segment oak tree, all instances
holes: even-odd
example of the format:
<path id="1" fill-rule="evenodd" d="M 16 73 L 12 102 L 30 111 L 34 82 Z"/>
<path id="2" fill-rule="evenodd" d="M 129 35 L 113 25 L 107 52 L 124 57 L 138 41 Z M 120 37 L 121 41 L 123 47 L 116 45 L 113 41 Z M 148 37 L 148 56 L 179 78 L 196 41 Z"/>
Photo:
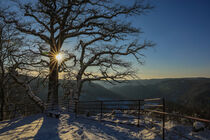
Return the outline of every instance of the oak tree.
<path id="1" fill-rule="evenodd" d="M 54 105 L 58 105 L 58 86 L 59 72 L 64 72 L 65 76 L 66 77 L 76 82 L 70 88 L 76 98 L 78 99 L 80 95 L 83 83 L 87 81 L 100 80 L 104 80 L 113 81 L 134 76 L 135 72 L 133 69 L 131 61 L 126 60 L 127 56 L 132 56 L 141 64 L 143 55 L 142 50 L 155 45 L 149 41 L 138 41 L 138 35 L 142 31 L 132 25 L 134 24 L 125 19 L 128 18 L 144 14 L 149 11 L 152 7 L 143 0 L 130 1 L 129 4 L 122 1 L 114 0 L 37 0 L 22 2 L 13 0 L 14 4 L 14 7 L 8 9 L 2 17 L 6 23 L 14 25 L 17 30 L 28 35 L 30 40 L 35 40 L 39 43 L 29 50 L 35 54 L 39 54 L 41 59 L 39 62 L 40 66 L 46 66 L 49 68 L 48 73 L 48 103 Z M 62 52 L 66 55 L 65 56 L 60 63 L 55 56 Z"/>

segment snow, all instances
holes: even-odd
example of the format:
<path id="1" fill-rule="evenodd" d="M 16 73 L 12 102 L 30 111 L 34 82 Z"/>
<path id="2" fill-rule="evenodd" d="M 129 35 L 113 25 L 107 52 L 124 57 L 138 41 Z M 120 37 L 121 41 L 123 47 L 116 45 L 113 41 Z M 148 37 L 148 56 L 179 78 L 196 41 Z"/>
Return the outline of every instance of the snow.
<path id="1" fill-rule="evenodd" d="M 196 129 L 200 129 L 205 128 L 205 125 L 203 123 L 199 122 L 198 123 L 197 121 L 193 123 L 193 127 Z"/>
<path id="2" fill-rule="evenodd" d="M 22 118 L 6 121 L 0 122 L 0 140 L 28 139 L 42 140 L 42 139 L 46 140 L 50 139 L 51 140 L 56 140 L 60 139 L 67 140 L 80 140 L 84 139 L 95 140 L 102 140 L 106 139 L 117 140 L 140 140 L 138 139 L 147 140 L 161 140 L 162 138 L 155 133 L 151 131 L 156 129 L 155 127 L 151 127 L 151 130 L 146 129 L 144 126 L 145 122 L 141 122 L 141 126 L 139 127 L 117 123 L 108 122 L 108 119 L 112 119 L 112 121 L 118 122 L 122 121 L 114 117 L 107 118 L 107 121 L 100 121 L 92 120 L 92 117 L 84 117 L 80 116 L 77 118 L 75 118 L 74 114 L 62 113 L 59 119 L 48 117 L 44 114 L 39 114 Z M 210 131 L 208 130 L 194 134 L 190 131 L 190 127 L 186 126 L 178 125 L 171 122 L 167 122 L 166 127 L 170 130 L 175 129 L 189 136 L 193 135 L 196 137 L 195 139 L 207 140 L 210 139 Z M 181 138 L 174 135 L 169 131 L 168 134 L 167 139 L 175 139 L 180 140 Z M 107 114 L 109 117 L 112 114 Z M 95 117 L 96 120 L 100 118 Z"/>

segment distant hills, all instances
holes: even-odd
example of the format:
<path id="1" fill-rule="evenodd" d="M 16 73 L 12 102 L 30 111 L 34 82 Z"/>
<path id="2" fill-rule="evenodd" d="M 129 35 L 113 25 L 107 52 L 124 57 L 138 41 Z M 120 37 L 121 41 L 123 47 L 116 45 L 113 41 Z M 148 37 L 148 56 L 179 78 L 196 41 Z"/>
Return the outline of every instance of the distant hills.
<path id="1" fill-rule="evenodd" d="M 210 118 L 210 78 L 169 78 L 167 79 L 162 79 L 140 80 L 131 80 L 126 82 L 120 81 L 124 83 L 118 83 L 114 85 L 100 81 L 92 83 L 85 83 L 82 89 L 82 94 L 81 92 L 80 100 L 111 100 L 126 99 L 124 100 L 133 99 L 140 99 L 162 97 L 166 98 L 168 109 L 174 111 L 179 111 L 183 112 L 187 114 L 192 113 L 202 114 L 206 118 Z M 46 81 L 45 85 L 41 82 L 37 82 L 44 79 L 35 79 L 31 84 L 33 90 L 35 94 L 45 101 L 47 100 L 47 96 L 48 88 Z M 19 102 L 19 97 L 15 101 L 13 98 L 17 96 L 23 98 L 24 96 L 24 102 L 28 99 L 23 89 L 21 91 L 14 87 L 14 92 L 18 92 L 15 94 L 11 94 L 12 96 L 10 102 Z M 64 99 L 63 96 L 65 91 L 59 86 L 59 96 L 60 100 Z M 28 79 L 32 77 L 23 76 L 23 79 Z M 61 84 L 64 81 L 60 80 Z M 19 95 L 18 90 L 20 93 Z"/>
<path id="2" fill-rule="evenodd" d="M 186 105 L 189 106 L 206 103 L 204 104 L 210 104 L 210 79 L 208 78 L 182 78 L 178 79 L 170 79 L 154 80 L 156 81 L 151 80 L 144 82 L 146 81 L 141 80 L 141 83 L 138 81 L 135 82 L 140 84 L 138 84 L 133 85 L 134 81 L 132 81 L 130 85 L 128 81 L 128 85 L 114 87 L 110 89 L 111 91 L 116 93 L 128 99 L 140 99 L 149 98 L 162 97 L 166 98 L 166 100 L 174 102 L 178 102 Z"/>
<path id="3" fill-rule="evenodd" d="M 210 78 L 172 78 L 168 79 L 162 79 L 140 80 L 132 80 L 121 84 L 119 83 L 113 85 L 102 82 L 104 81 L 95 82 L 90 84 L 88 83 L 84 84 L 81 95 L 80 100 L 108 100 L 115 99 L 113 100 L 122 99 L 142 99 L 149 98 L 164 97 L 168 103 L 174 103 L 179 110 L 185 108 L 187 108 L 196 112 L 204 114 L 209 114 L 210 118 Z M 47 88 L 42 86 L 41 92 L 37 95 L 46 100 L 47 94 Z M 59 96 L 62 97 L 63 95 L 63 90 L 59 87 Z"/>
<path id="4" fill-rule="evenodd" d="M 124 99 L 126 98 L 118 94 L 111 91 L 112 90 L 107 89 L 99 84 L 93 83 L 86 83 L 83 85 L 82 92 L 80 98 L 80 100 L 103 100 L 120 99 Z M 39 90 L 35 92 L 37 96 L 39 96 L 42 100 L 46 101 L 47 100 L 47 96 L 48 88 L 46 83 L 45 87 L 43 84 L 39 84 Z M 60 87 L 59 86 L 58 93 L 59 91 L 59 96 L 60 100 L 63 99 L 64 94 L 64 90 Z M 37 81 L 35 81 L 31 84 L 34 88 L 35 86 L 35 82 Z M 60 82 L 62 82 L 61 80 Z"/>
<path id="5" fill-rule="evenodd" d="M 175 109 L 184 113 L 193 113 L 202 114 L 202 116 L 206 118 L 210 117 L 210 78 L 178 78 L 174 79 L 172 78 L 170 79 L 160 79 L 142 80 L 138 80 L 128 81 L 128 82 L 121 85 L 119 84 L 112 86 L 109 90 L 125 99 L 141 99 L 150 98 L 163 97 L 166 99 L 168 107 L 171 108 Z"/>
<path id="6" fill-rule="evenodd" d="M 86 83 L 83 87 L 82 92 L 80 99 L 81 100 L 109 100 L 113 99 L 115 100 L 120 99 L 124 99 L 127 97 L 123 97 L 123 96 L 108 89 L 107 89 L 104 87 L 98 84 L 93 83 L 91 84 Z"/>
<path id="7" fill-rule="evenodd" d="M 163 97 L 168 101 L 180 104 L 190 108 L 198 108 L 202 107 L 205 111 L 205 107 L 210 109 L 210 78 L 174 78 L 176 79 L 170 78 L 172 79 L 162 79 L 140 80 L 135 80 L 129 81 L 125 83 L 107 86 L 110 84 L 105 84 L 103 81 L 95 83 L 91 86 L 87 83 L 83 88 L 83 92 L 81 96 L 82 101 L 83 100 L 89 100 L 112 99 L 143 99 L 148 98 Z"/>
<path id="8" fill-rule="evenodd" d="M 162 79 L 140 80 L 134 80 L 128 81 L 125 83 L 113 85 L 108 84 L 104 84 L 104 82 L 97 82 L 97 84 L 103 85 L 107 88 L 105 92 L 109 92 L 113 94 L 115 98 L 119 97 L 119 99 L 141 99 L 150 98 L 163 97 L 165 98 L 167 102 L 167 106 L 173 110 L 181 111 L 182 113 L 195 114 L 202 114 L 202 116 L 206 118 L 210 117 L 210 78 L 171 78 L 169 79 Z M 98 89 L 98 95 L 97 93 L 95 97 L 101 96 L 100 95 L 100 90 L 104 90 L 102 89 Z M 109 97 L 111 97 L 110 95 L 109 93 Z M 94 91 L 93 89 L 92 94 Z"/>
<path id="9" fill-rule="evenodd" d="M 210 105 L 210 78 L 178 78 L 176 79 L 162 79 L 140 80 L 132 80 L 125 83 L 119 84 L 114 85 L 106 84 L 102 81 L 95 83 L 86 83 L 83 87 L 81 96 L 80 100 L 95 100 L 124 99 L 140 99 L 149 98 L 162 97 L 166 98 L 166 100 L 174 102 L 178 102 L 187 105 L 191 106 L 202 105 L 206 106 Z M 41 86 L 41 91 L 38 91 L 37 95 L 41 97 L 42 99 L 46 99 L 47 95 L 47 87 Z M 63 96 L 63 92 L 62 88 L 59 88 L 59 96 L 61 97 Z"/>

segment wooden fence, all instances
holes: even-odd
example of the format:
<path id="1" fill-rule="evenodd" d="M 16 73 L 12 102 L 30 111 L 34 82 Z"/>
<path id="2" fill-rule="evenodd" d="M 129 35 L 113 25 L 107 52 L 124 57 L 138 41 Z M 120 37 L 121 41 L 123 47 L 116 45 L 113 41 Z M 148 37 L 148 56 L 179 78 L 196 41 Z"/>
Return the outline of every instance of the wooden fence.
<path id="1" fill-rule="evenodd" d="M 157 131 L 152 131 L 154 132 L 161 136 L 163 140 L 165 140 L 166 136 L 166 132 L 168 131 L 165 125 L 166 123 L 166 117 L 183 118 L 190 120 L 191 122 L 196 121 L 197 121 L 210 124 L 210 120 L 203 119 L 189 116 L 179 115 L 180 114 L 167 113 L 166 110 L 165 99 L 163 98 L 154 98 L 154 99 L 132 100 L 111 100 L 89 101 L 85 101 L 75 102 L 74 109 L 75 107 L 75 113 L 76 117 L 81 115 L 85 115 L 87 117 L 101 121 L 111 121 L 116 122 L 116 118 L 120 120 L 116 123 L 122 123 L 131 125 L 135 125 L 139 127 L 140 127 L 142 122 L 143 123 L 145 128 L 150 129 L 145 122 L 149 122 L 160 129 Z M 178 135 L 183 138 L 189 140 L 192 139 L 175 131 L 171 131 L 175 134 Z M 111 119 L 110 118 L 111 116 L 115 116 L 115 120 Z M 151 120 L 146 120 L 146 118 L 154 118 Z M 158 120 L 158 124 L 153 120 Z"/>
<path id="2" fill-rule="evenodd" d="M 136 125 L 137 127 L 141 127 L 141 124 L 149 130 L 154 132 L 161 136 L 163 140 L 165 140 L 166 136 L 167 129 L 165 125 L 168 117 L 171 117 L 179 119 L 183 118 L 188 120 L 192 122 L 195 121 L 202 122 L 206 124 L 210 125 L 210 120 L 198 118 L 194 117 L 171 113 L 166 112 L 166 108 L 165 99 L 161 98 L 152 98 L 154 99 L 131 100 L 115 100 L 81 101 L 77 102 L 77 101 L 73 102 L 65 101 L 60 101 L 59 104 L 60 111 L 71 112 L 75 113 L 76 118 L 78 116 L 84 115 L 88 118 L 97 120 L 102 121 L 108 121 L 126 124 L 131 125 Z M 22 116 L 26 116 L 43 112 L 34 104 L 14 104 L 4 112 L 5 114 L 5 119 L 10 119 Z M 175 134 L 179 136 L 188 140 L 192 139 L 188 137 L 175 131 L 171 131 Z M 158 128 L 156 131 L 150 130 L 150 123 Z M 150 120 L 147 118 L 153 118 Z"/>

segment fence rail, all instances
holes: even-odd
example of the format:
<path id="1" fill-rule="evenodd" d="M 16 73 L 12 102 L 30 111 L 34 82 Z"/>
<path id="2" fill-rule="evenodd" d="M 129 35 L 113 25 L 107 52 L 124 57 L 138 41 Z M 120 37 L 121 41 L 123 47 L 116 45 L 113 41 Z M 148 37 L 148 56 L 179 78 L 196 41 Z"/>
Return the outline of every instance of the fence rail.
<path id="1" fill-rule="evenodd" d="M 102 121 L 113 121 L 113 116 L 121 121 L 117 123 L 123 123 L 133 125 L 140 127 L 142 122 L 144 125 L 149 131 L 149 122 L 158 128 L 158 130 L 154 132 L 161 136 L 163 140 L 165 140 L 166 136 L 166 132 L 169 131 L 165 126 L 166 122 L 166 117 L 184 118 L 193 121 L 197 121 L 205 123 L 210 124 L 210 120 L 189 116 L 171 113 L 166 112 L 165 99 L 161 98 L 156 98 L 152 99 L 129 100 L 111 100 L 89 101 L 78 101 L 80 102 L 74 101 L 59 101 L 59 107 L 61 111 L 70 112 L 74 112 L 76 117 L 80 115 L 85 115 L 97 120 Z M 7 114 L 8 119 L 10 119 L 21 116 L 27 116 L 27 114 L 33 114 L 40 113 L 43 111 L 37 108 L 36 104 L 15 104 L 9 109 L 3 112 Z M 188 140 L 192 139 L 188 137 L 175 131 L 173 133 L 179 136 Z M 146 117 L 155 118 L 158 122 L 153 121 L 146 119 Z M 31 107 L 35 108 L 37 109 L 31 109 Z"/>
<path id="2" fill-rule="evenodd" d="M 85 101 L 75 102 L 75 108 L 76 116 L 80 115 L 85 114 L 88 116 L 96 116 L 98 117 L 94 119 L 97 119 L 101 121 L 112 121 L 112 119 L 110 119 L 110 114 L 114 115 L 117 119 L 122 120 L 122 123 L 124 123 L 138 126 L 139 128 L 141 121 L 142 123 L 143 116 L 145 112 L 144 109 L 154 109 L 154 108 L 158 111 L 165 112 L 165 103 L 164 99 L 158 98 L 152 98 L 154 99 L 150 99 L 130 100 L 110 100 L 90 101 Z M 162 136 L 164 140 L 165 134 L 165 117 L 163 114 L 163 118 L 162 129 L 158 132 L 162 133 Z M 133 120 L 129 122 L 125 121 L 128 120 Z"/>
<path id="3" fill-rule="evenodd" d="M 139 127 L 142 121 L 148 122 L 161 128 L 159 129 L 161 130 L 154 132 L 156 133 L 160 135 L 161 135 L 162 139 L 165 140 L 166 136 L 166 133 L 168 130 L 165 125 L 166 123 L 166 118 L 167 116 L 171 117 L 180 118 L 184 118 L 193 121 L 197 121 L 210 124 L 210 120 L 193 117 L 170 113 L 166 112 L 165 98 L 154 98 L 152 99 L 130 100 L 111 100 L 89 101 L 85 101 L 75 102 L 75 112 L 76 118 L 78 115 L 82 115 L 86 114 L 86 116 L 96 116 L 98 117 L 92 118 L 102 121 L 109 121 L 109 114 L 115 115 L 117 119 L 121 119 L 123 123 L 135 125 Z M 146 120 L 145 120 L 145 116 L 148 116 L 148 112 L 149 114 L 150 112 L 149 117 L 153 117 L 153 113 L 155 118 L 160 120 L 160 125 L 156 124 L 154 121 Z M 174 134 L 186 139 L 190 140 L 191 139 L 186 136 L 175 131 L 172 131 Z M 127 119 L 128 120 L 132 120 L 133 122 L 132 123 L 128 123 L 125 121 L 123 121 Z M 112 121 L 111 118 L 110 121 Z"/>

